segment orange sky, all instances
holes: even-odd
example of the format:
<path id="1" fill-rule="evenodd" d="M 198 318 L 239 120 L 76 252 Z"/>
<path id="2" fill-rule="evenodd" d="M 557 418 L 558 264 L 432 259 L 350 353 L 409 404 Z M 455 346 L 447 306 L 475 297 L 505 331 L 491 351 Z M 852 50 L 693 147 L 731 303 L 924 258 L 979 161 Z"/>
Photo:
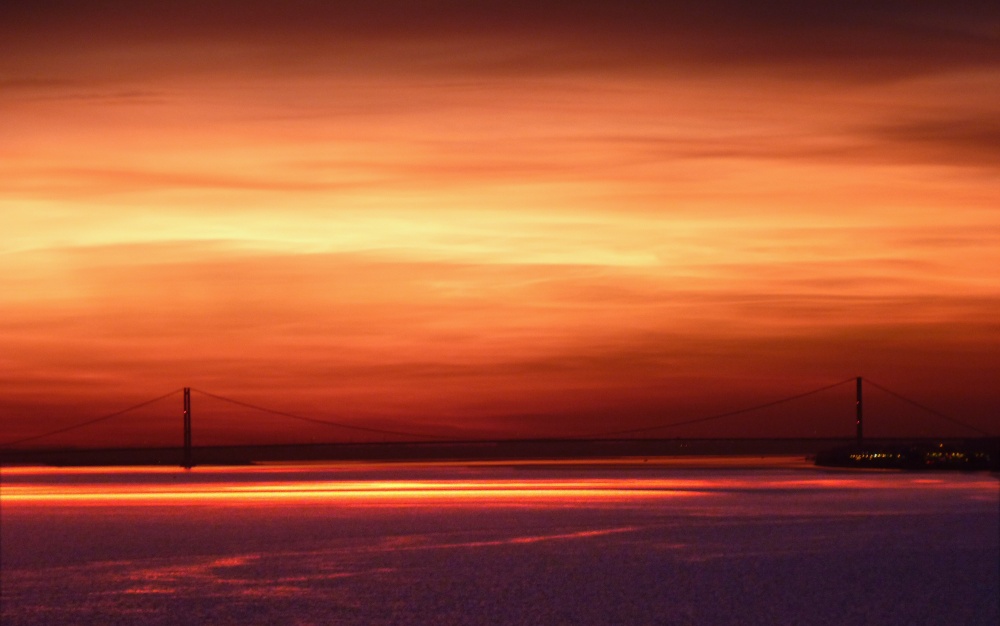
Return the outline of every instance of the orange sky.
<path id="1" fill-rule="evenodd" d="M 569 435 L 635 427 L 734 409 L 863 374 L 964 421 L 995 431 L 1000 404 L 1000 11 L 994 3 L 889 2 L 846 8 L 837 3 L 744 2 L 655 3 L 639 9 L 608 2 L 374 2 L 338 9 L 321 2 L 174 2 L 158 8 L 122 0 L 97 3 L 5 2 L 0 10 L 0 413 L 5 441 L 106 413 L 185 385 L 293 412 L 372 426 L 475 437 Z M 829 399 L 837 416 L 813 405 L 666 435 L 851 435 L 852 389 L 845 387 Z M 344 434 L 254 421 L 217 409 L 212 434 L 336 440 Z M 80 431 L 62 441 L 95 443 L 112 431 Z M 922 421 L 922 428 L 972 435 Z M 905 407 L 885 404 L 886 419 Z"/>

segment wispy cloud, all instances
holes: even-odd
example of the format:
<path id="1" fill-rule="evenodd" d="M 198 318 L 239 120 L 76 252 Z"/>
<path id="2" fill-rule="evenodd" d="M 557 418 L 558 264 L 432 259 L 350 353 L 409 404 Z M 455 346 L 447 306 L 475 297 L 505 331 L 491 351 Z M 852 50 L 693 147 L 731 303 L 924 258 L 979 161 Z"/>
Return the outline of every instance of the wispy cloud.
<path id="1" fill-rule="evenodd" d="M 359 419 L 428 423 L 465 432 L 547 433 L 582 422 L 650 420 L 665 413 L 717 406 L 719 380 L 737 402 L 782 385 L 795 387 L 865 371 L 897 374 L 917 386 L 959 396 L 968 408 L 1000 406 L 981 373 L 996 370 L 999 249 L 997 216 L 999 11 L 994 3 L 877 2 L 873 4 L 711 1 L 704 3 L 519 2 L 181 2 L 163 6 L 112 0 L 80 6 L 40 0 L 0 5 L 0 106 L 5 122 L 0 154 L 0 350 L 9 402 L 23 418 L 33 406 L 81 411 L 101 388 L 118 393 L 131 382 L 159 393 L 164 379 L 225 390 L 278 390 L 296 407 L 336 406 Z M 948 371 L 952 389 L 932 381 L 931 369 Z"/>

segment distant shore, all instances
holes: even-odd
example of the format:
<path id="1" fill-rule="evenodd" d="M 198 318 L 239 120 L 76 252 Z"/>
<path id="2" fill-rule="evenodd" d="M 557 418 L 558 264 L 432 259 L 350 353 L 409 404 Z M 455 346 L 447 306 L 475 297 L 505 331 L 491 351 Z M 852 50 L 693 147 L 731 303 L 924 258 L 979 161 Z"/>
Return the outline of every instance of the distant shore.
<path id="1" fill-rule="evenodd" d="M 985 470 L 1000 471 L 1000 438 L 980 438 L 967 440 L 929 440 L 898 442 L 875 442 L 862 445 L 854 444 L 836 447 L 818 453 L 815 460 L 818 466 L 876 469 L 981 471 Z"/>
<path id="2" fill-rule="evenodd" d="M 510 461 L 679 457 L 798 456 L 830 466 L 865 466 L 867 460 L 888 462 L 889 457 L 875 456 L 890 450 L 937 450 L 966 451 L 971 454 L 991 454 L 986 463 L 996 464 L 996 440 L 981 441 L 974 445 L 965 440 L 949 439 L 871 439 L 859 453 L 852 439 L 813 438 L 757 439 L 728 439 L 561 440 L 553 439 L 446 442 L 389 442 L 251 446 L 216 446 L 194 447 L 192 455 L 193 466 L 241 465 L 280 462 L 365 461 Z M 4 465 L 92 466 L 149 465 L 174 466 L 183 465 L 183 450 L 179 447 L 164 448 L 72 449 L 0 450 L 0 462 Z M 866 457 L 864 451 L 874 451 Z"/>

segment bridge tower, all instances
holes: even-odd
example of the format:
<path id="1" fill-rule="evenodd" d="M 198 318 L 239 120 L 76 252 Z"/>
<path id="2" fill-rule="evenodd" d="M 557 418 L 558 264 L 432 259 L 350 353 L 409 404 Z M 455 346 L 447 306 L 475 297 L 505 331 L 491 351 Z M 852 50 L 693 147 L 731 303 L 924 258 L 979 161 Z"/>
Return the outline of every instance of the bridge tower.
<path id="1" fill-rule="evenodd" d="M 192 447 L 191 424 L 191 407 L 190 388 L 186 387 L 183 390 L 183 422 L 184 432 L 183 467 L 187 470 L 192 469 Z"/>
<path id="2" fill-rule="evenodd" d="M 863 379 L 859 375 L 856 379 L 856 434 L 858 447 L 863 446 L 863 398 L 862 393 Z"/>

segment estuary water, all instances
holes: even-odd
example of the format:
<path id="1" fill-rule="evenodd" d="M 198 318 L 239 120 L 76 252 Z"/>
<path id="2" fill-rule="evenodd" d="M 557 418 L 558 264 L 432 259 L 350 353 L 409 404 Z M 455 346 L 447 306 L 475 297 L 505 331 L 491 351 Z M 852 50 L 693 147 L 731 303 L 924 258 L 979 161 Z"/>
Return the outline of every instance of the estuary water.
<path id="1" fill-rule="evenodd" d="M 63 469 L 3 468 L 0 496 L 2 624 L 35 624 L 982 624 L 1000 624 L 1000 482 L 992 474 L 865 472 L 818 469 L 794 459 L 635 460 L 599 462 L 287 465 L 196 469 L 118 468 Z"/>

